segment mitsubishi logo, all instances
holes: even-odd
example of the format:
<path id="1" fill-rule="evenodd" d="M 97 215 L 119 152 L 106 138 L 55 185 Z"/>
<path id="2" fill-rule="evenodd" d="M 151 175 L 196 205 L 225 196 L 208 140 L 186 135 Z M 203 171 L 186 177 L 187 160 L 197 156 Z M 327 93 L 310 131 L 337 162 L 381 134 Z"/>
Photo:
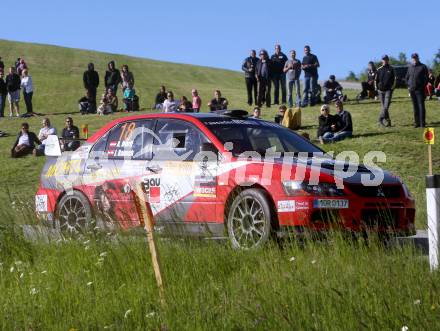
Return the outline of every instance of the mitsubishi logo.
<path id="1" fill-rule="evenodd" d="M 382 187 L 378 186 L 377 191 L 377 197 L 381 197 L 385 198 L 385 195 L 383 191 Z"/>

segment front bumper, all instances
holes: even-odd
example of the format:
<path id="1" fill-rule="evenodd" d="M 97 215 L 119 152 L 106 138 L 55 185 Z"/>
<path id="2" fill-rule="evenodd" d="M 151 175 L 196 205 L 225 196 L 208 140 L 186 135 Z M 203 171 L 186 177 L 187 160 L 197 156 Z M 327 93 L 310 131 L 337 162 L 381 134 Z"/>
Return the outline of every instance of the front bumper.
<path id="1" fill-rule="evenodd" d="M 385 198 L 363 198 L 348 196 L 335 198 L 333 197 L 324 198 L 318 197 L 300 197 L 294 198 L 290 197 L 277 203 L 278 207 L 283 206 L 289 206 L 290 208 L 278 209 L 278 219 L 280 227 L 303 227 L 315 230 L 324 230 L 338 228 L 358 232 L 367 230 L 372 231 L 396 233 L 400 233 L 404 235 L 411 235 L 415 233 L 415 205 L 414 200 L 407 198 L 383 199 Z M 339 200 L 339 203 L 334 203 L 329 209 L 316 202 L 320 200 Z"/>

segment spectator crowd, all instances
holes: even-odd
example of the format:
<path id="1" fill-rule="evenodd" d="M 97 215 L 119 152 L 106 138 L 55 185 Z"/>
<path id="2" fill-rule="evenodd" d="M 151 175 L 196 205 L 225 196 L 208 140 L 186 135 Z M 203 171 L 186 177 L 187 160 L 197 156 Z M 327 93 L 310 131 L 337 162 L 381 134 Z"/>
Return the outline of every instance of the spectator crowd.
<path id="1" fill-rule="evenodd" d="M 6 105 L 6 99 L 8 100 L 9 106 L 9 117 L 20 116 L 20 110 L 19 104 L 21 97 L 21 90 L 23 90 L 23 97 L 26 108 L 26 113 L 21 115 L 21 116 L 26 117 L 34 115 L 32 102 L 33 92 L 33 82 L 27 65 L 24 59 L 18 58 L 13 65 L 6 69 L 6 67 L 0 56 L 0 117 L 5 117 L 4 113 Z"/>
<path id="2" fill-rule="evenodd" d="M 260 118 L 263 106 L 279 105 L 279 111 L 273 121 L 296 131 L 301 125 L 301 107 L 311 106 L 322 103 L 318 124 L 317 138 L 322 143 L 335 142 L 353 136 L 353 126 L 351 114 L 344 109 L 344 101 L 348 98 L 343 93 L 343 88 L 334 75 L 330 75 L 321 88 L 318 82 L 319 60 L 308 45 L 304 46 L 302 60 L 298 59 L 296 50 L 291 50 L 288 56 L 282 52 L 281 45 L 276 44 L 272 56 L 263 48 L 258 53 L 252 49 L 249 56 L 244 59 L 241 68 L 244 74 L 248 106 L 254 105 L 253 118 Z M 84 96 L 77 100 L 80 114 L 92 114 L 107 115 L 119 111 L 118 88 L 122 89 L 122 110 L 128 112 L 140 110 L 139 98 L 136 92 L 134 75 L 126 64 L 117 69 L 115 61 L 110 61 L 105 72 L 102 93 L 97 104 L 97 96 L 101 81 L 93 63 L 89 63 L 83 75 Z M 23 58 L 19 58 L 5 71 L 5 66 L 0 56 L 0 117 L 5 117 L 4 111 L 7 98 L 9 106 L 9 116 L 26 117 L 35 115 L 32 102 L 34 87 L 28 66 Z M 381 106 L 377 124 L 384 127 L 391 127 L 390 108 L 396 83 L 396 75 L 387 55 L 382 55 L 382 64 L 378 69 L 373 61 L 369 62 L 365 81 L 361 83 L 362 90 L 357 97 L 357 101 L 368 98 L 378 99 Z M 418 54 L 414 52 L 405 78 L 413 105 L 414 119 L 414 127 L 425 127 L 426 123 L 425 99 L 440 98 L 440 74 L 436 77 L 432 70 L 420 61 Z M 57 130 L 51 126 L 49 118 L 44 118 L 41 129 L 38 136 L 30 130 L 27 122 L 23 124 L 11 151 L 11 157 L 18 157 L 33 153 L 36 156 L 44 154 L 45 141 L 49 135 L 56 134 Z M 203 103 L 197 89 L 192 88 L 190 100 L 185 96 L 176 99 L 173 92 L 162 85 L 155 98 L 153 109 L 164 112 L 201 112 Z M 61 135 L 63 151 L 71 151 L 79 147 L 79 130 L 73 123 L 72 118 L 68 117 Z M 206 104 L 210 112 L 225 112 L 228 108 L 229 102 L 222 94 L 220 90 L 215 90 L 212 99 Z M 20 114 L 20 101 L 22 95 L 27 112 Z M 333 102 L 337 113 L 333 116 L 329 108 Z M 321 98 L 322 88 L 325 92 Z M 301 84 L 301 74 L 304 78 Z"/>

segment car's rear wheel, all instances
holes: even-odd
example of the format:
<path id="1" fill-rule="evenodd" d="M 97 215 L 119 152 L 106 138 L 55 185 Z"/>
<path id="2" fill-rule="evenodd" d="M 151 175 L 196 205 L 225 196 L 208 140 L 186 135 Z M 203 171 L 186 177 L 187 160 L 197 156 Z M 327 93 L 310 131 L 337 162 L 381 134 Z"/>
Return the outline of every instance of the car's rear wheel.
<path id="1" fill-rule="evenodd" d="M 266 243 L 270 238 L 272 213 L 264 191 L 260 189 L 248 189 L 238 194 L 233 201 L 229 209 L 227 221 L 228 236 L 233 247 L 239 249 L 251 249 L 260 247 Z"/>
<path id="2" fill-rule="evenodd" d="M 77 236 L 87 231 L 91 224 L 92 214 L 90 205 L 86 197 L 80 192 L 75 191 L 67 193 L 63 196 L 58 204 L 57 213 L 57 218 L 59 222 L 60 231 L 65 235 L 73 237 Z"/>

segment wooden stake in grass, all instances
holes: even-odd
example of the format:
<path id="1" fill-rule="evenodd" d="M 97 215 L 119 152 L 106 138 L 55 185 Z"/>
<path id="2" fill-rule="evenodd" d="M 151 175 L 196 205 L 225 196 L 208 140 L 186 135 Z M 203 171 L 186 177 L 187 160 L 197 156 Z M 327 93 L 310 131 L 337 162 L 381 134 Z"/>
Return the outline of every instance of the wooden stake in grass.
<path id="1" fill-rule="evenodd" d="M 150 204 L 145 198 L 141 183 L 136 183 L 135 186 L 136 190 L 133 194 L 137 211 L 141 224 L 143 224 L 146 231 L 149 248 L 156 280 L 159 291 L 161 305 L 165 306 L 164 288 L 161 271 L 159 258 L 156 245 L 154 239 L 153 233 L 154 227 L 154 217 L 151 208 Z"/>
<path id="2" fill-rule="evenodd" d="M 435 133 L 434 128 L 425 128 L 424 131 L 424 140 L 425 144 L 428 144 L 428 158 L 429 174 L 431 177 L 433 173 L 432 166 L 432 145 L 434 144 L 435 140 Z"/>

